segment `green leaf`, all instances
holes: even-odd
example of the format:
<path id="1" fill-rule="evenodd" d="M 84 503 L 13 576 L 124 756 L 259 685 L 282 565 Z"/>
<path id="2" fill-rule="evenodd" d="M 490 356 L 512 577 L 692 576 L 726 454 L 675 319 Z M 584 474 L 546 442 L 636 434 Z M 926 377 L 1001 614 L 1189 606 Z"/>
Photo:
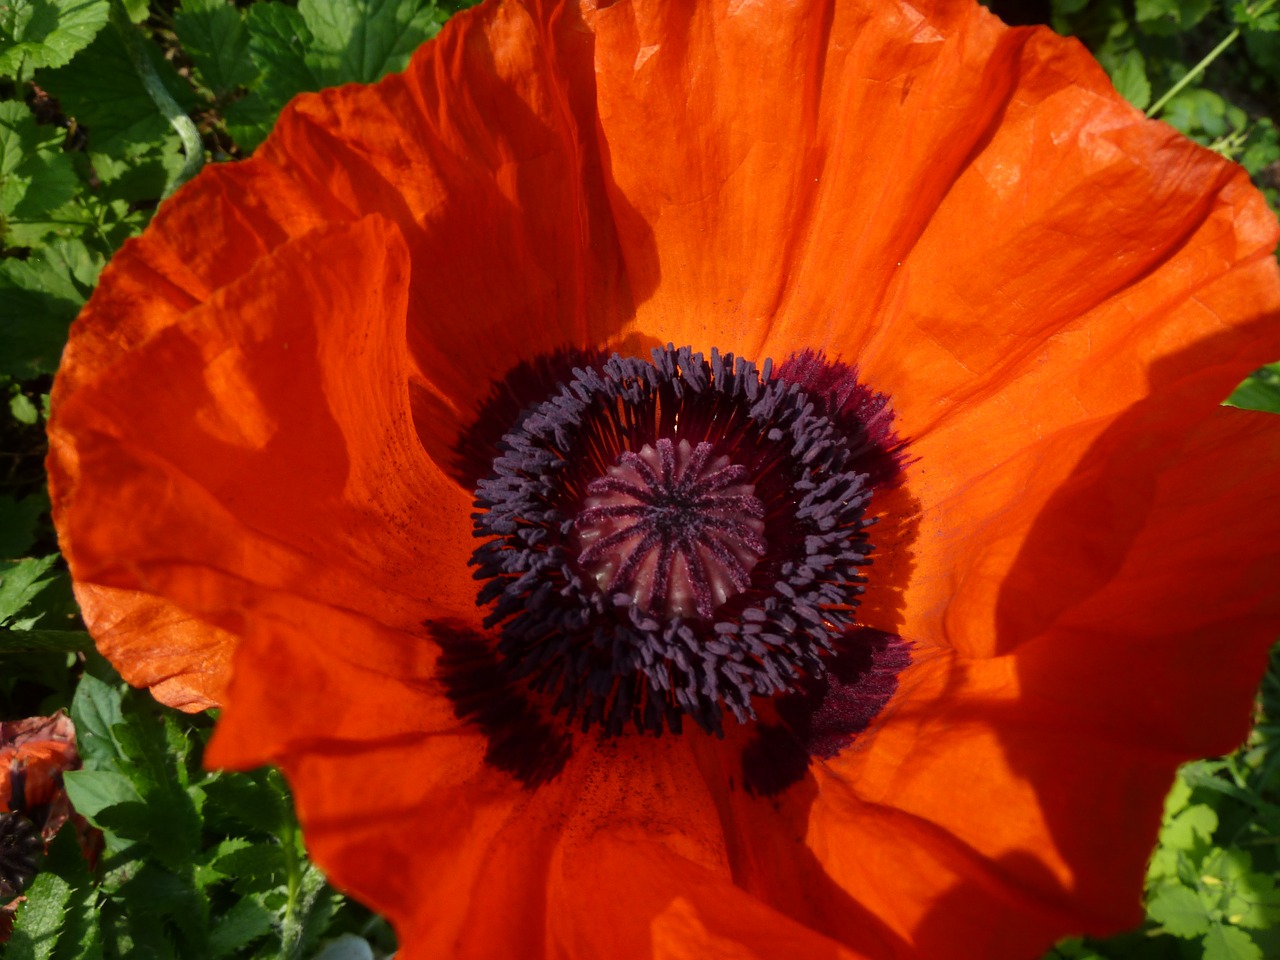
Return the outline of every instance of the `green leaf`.
<path id="1" fill-rule="evenodd" d="M 237 88 L 251 83 L 258 76 L 258 70 L 249 54 L 249 35 L 241 11 L 229 0 L 184 0 L 174 19 L 175 31 L 186 53 L 190 56 L 198 79 L 217 99 L 221 99 Z"/>
<path id="2" fill-rule="evenodd" d="M 15 76 L 20 69 L 26 70 L 42 67 L 56 67 L 66 63 L 98 34 L 109 18 L 109 4 L 104 0 L 8 0 L 0 9 L 0 76 Z"/>
<path id="3" fill-rule="evenodd" d="M 233 852 L 251 847 L 253 843 L 245 838 L 230 838 L 220 841 L 213 849 L 204 851 L 196 862 L 193 876 L 197 886 L 203 888 L 226 879 L 232 875 L 220 870 L 214 865 L 220 860 Z"/>
<path id="4" fill-rule="evenodd" d="M 51 872 L 45 872 L 38 875 L 26 893 L 27 902 L 19 907 L 11 937 L 4 955 L 7 960 L 47 960 L 51 956 L 63 927 L 63 914 L 72 892 L 70 885 L 58 875 Z"/>
<path id="5" fill-rule="evenodd" d="M 48 507 L 48 498 L 43 493 L 30 495 L 20 500 L 10 496 L 0 496 L 0 559 L 16 559 L 23 556 L 34 542 L 37 523 L 41 515 Z"/>
<path id="6" fill-rule="evenodd" d="M 1218 826 L 1218 817 L 1213 808 L 1203 804 L 1194 804 L 1179 812 L 1161 831 L 1161 843 L 1182 851 L 1191 851 L 1199 845 L 1209 842 Z"/>
<path id="7" fill-rule="evenodd" d="M 69 799 L 76 811 L 98 826 L 100 817 L 104 812 L 121 805 L 130 804 L 141 805 L 141 798 L 128 777 L 122 773 L 107 771 L 80 770 L 64 772 L 64 781 Z"/>
<path id="8" fill-rule="evenodd" d="M 1230 405 L 1241 408 L 1276 413 L 1280 413 L 1280 363 L 1274 363 L 1261 368 L 1244 381 L 1225 402 Z"/>
<path id="9" fill-rule="evenodd" d="M 1246 932 L 1237 928 L 1215 923 L 1205 936 L 1203 960 L 1263 960 L 1263 953 Z"/>
<path id="10" fill-rule="evenodd" d="M 261 891 L 282 883 L 287 872 L 287 864 L 284 851 L 277 843 L 266 842 L 230 851 L 211 863 L 212 868 L 223 875 L 237 879 L 237 889 Z"/>
<path id="11" fill-rule="evenodd" d="M 9 246 L 18 246 L 35 242 L 53 230 L 54 214 L 76 195 L 80 182 L 70 158 L 61 150 L 62 132 L 55 127 L 39 127 L 27 106 L 19 101 L 0 102 L 0 241 Z"/>
<path id="12" fill-rule="evenodd" d="M 0 629 L 0 654 L 66 652 L 86 652 L 93 649 L 94 645 L 91 637 L 87 632 L 74 630 L 24 630 L 20 631 Z"/>
<path id="13" fill-rule="evenodd" d="M 1233 117 L 1226 101 L 1218 94 L 1208 89 L 1194 88 L 1184 90 L 1168 102 L 1160 116 L 1168 123 L 1189 136 L 1198 134 L 1208 138 L 1221 137 L 1231 129 Z"/>
<path id="14" fill-rule="evenodd" d="M 20 380 L 29 380 L 56 370 L 69 328 L 102 266 L 102 257 L 94 255 L 77 239 L 57 239 L 35 250 L 24 260 L 0 260 L 0 374 Z"/>
<path id="15" fill-rule="evenodd" d="M 1139 110 L 1145 110 L 1151 101 L 1151 86 L 1148 79 L 1144 60 L 1138 49 L 1130 49 L 1119 61 L 1110 74 L 1113 83 L 1120 94 Z"/>
<path id="16" fill-rule="evenodd" d="M 45 576 L 59 556 L 55 554 L 41 558 L 24 559 L 13 563 L 0 563 L 0 625 L 9 624 L 52 580 Z"/>
<path id="17" fill-rule="evenodd" d="M 122 699 L 119 689 L 98 679 L 91 674 L 85 672 L 78 685 L 71 705 L 70 714 L 76 729 L 78 749 L 87 770 L 117 771 L 120 751 L 111 730 L 122 721 Z M 136 799 L 136 795 L 130 786 L 130 798 Z"/>
<path id="18" fill-rule="evenodd" d="M 14 420 L 29 426 L 34 424 L 38 421 L 39 415 L 37 408 L 28 397 L 20 392 L 14 392 L 10 398 L 9 405 L 10 413 Z"/>
<path id="19" fill-rule="evenodd" d="M 87 128 L 88 148 L 96 166 L 100 155 L 122 160 L 138 158 L 150 153 L 161 152 L 177 141 L 168 122 L 161 113 L 134 69 L 118 30 L 104 32 L 67 66 L 42 74 L 42 86 L 59 99 L 63 112 Z M 155 43 L 140 35 L 138 39 L 164 87 L 183 109 L 191 110 L 199 101 L 190 85 L 183 81 Z"/>
<path id="20" fill-rule="evenodd" d="M 212 928 L 209 940 L 211 954 L 215 959 L 230 956 L 259 938 L 271 932 L 276 922 L 276 914 L 265 906 L 259 897 L 250 895 L 234 903 Z"/>
<path id="21" fill-rule="evenodd" d="M 446 15 L 430 0 L 300 0 L 296 9 L 277 2 L 254 3 L 245 19 L 250 34 L 249 53 L 263 74 L 255 90 L 257 101 L 244 110 L 258 116 L 277 113 L 295 94 L 348 82 L 372 82 L 393 71 L 403 70 L 415 48 L 437 33 Z M 235 123 L 249 126 L 243 115 Z"/>
<path id="22" fill-rule="evenodd" d="M 93 883 L 86 861 L 73 828 L 61 829 L 49 845 L 49 853 L 44 869 L 57 875 L 72 887 L 72 895 L 66 906 L 55 960 L 103 960 L 99 924 L 100 914 L 97 888 Z"/>
<path id="23" fill-rule="evenodd" d="M 279 107 L 270 102 L 258 91 L 252 91 L 245 96 L 228 104 L 223 113 L 228 132 L 237 145 L 244 151 L 248 152 L 257 148 L 269 135 L 279 112 Z M 260 4 L 250 8 L 250 12 L 258 8 Z"/>
<path id="24" fill-rule="evenodd" d="M 1202 20 L 1213 8 L 1213 0 L 1135 0 L 1135 20 L 1144 32 L 1155 35 L 1164 35 L 1169 36 L 1188 31 Z"/>
<path id="25" fill-rule="evenodd" d="M 111 728 L 125 761 L 121 766 L 146 804 L 145 812 L 149 822 L 146 835 L 121 831 L 122 835 L 149 842 L 156 860 L 174 872 L 189 869 L 199 848 L 201 823 L 191 798 L 179 782 L 173 759 L 167 752 L 163 725 L 153 716 L 126 712 L 123 721 Z"/>
<path id="26" fill-rule="evenodd" d="M 250 37 L 249 44 L 250 55 L 262 74 L 257 90 L 261 97 L 277 111 L 296 93 L 306 90 L 319 90 L 325 83 L 313 73 L 307 61 L 306 52 L 315 42 L 299 9 L 275 2 L 254 3 L 248 10 L 246 22 Z"/>
<path id="27" fill-rule="evenodd" d="M 1200 898 L 1195 891 L 1183 886 L 1170 884 L 1156 890 L 1148 903 L 1147 910 L 1150 917 L 1162 926 L 1168 932 L 1178 937 L 1189 938 L 1203 935 L 1209 928 L 1210 919 Z"/>
<path id="28" fill-rule="evenodd" d="M 404 69 L 412 52 L 423 42 L 436 34 L 444 21 L 444 16 L 434 3 L 415 0 L 299 0 L 298 9 L 314 37 L 314 46 L 308 49 L 308 61 L 316 75 L 328 83 L 355 82 L 371 83 L 390 72 Z"/>
<path id="29" fill-rule="evenodd" d="M 66 340 L 67 332 L 82 303 L 73 287 L 69 292 L 54 269 L 34 255 L 26 261 L 12 259 L 0 260 L 0 374 L 26 380 L 54 371 Z"/>
<path id="30" fill-rule="evenodd" d="M 140 917 L 161 918 L 171 924 L 186 942 L 187 949 L 179 952 L 183 956 L 202 956 L 207 953 L 208 937 L 208 902 L 198 891 L 189 877 L 180 876 L 158 868 L 151 864 L 145 864 L 118 892 L 132 923 Z"/>
<path id="31" fill-rule="evenodd" d="M 270 770 L 259 770 L 249 774 L 221 773 L 205 782 L 203 787 L 208 799 L 207 806 L 212 808 L 206 816 L 216 815 L 228 818 L 253 830 L 274 836 L 280 835 L 292 821 L 287 791 L 279 774 Z"/>

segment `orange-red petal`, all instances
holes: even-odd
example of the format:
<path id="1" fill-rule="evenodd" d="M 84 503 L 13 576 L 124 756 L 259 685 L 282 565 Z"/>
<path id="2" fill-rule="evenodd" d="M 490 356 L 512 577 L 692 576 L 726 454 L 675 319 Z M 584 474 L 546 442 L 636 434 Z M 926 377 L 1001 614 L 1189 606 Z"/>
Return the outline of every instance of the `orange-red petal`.
<path id="1" fill-rule="evenodd" d="M 411 419 L 404 329 L 409 268 L 408 254 L 393 224 L 372 216 L 354 224 L 318 230 L 283 245 L 177 323 L 152 335 L 59 405 L 51 427 L 52 444 L 77 466 L 75 484 L 59 491 L 57 521 L 74 576 L 80 584 L 159 596 L 235 635 L 243 628 L 247 604 L 266 591 L 293 593 L 370 615 L 394 626 L 417 625 L 429 609 L 473 608 L 474 591 L 467 570 L 470 496 L 425 458 Z M 87 613 L 108 644 L 120 642 L 124 667 L 149 683 L 208 673 L 208 662 L 225 658 L 225 650 L 210 648 L 208 631 L 179 628 L 148 639 L 90 593 Z M 157 643 L 169 652 L 162 662 L 144 645 Z M 158 394 L 136 389 L 142 382 L 155 383 Z"/>

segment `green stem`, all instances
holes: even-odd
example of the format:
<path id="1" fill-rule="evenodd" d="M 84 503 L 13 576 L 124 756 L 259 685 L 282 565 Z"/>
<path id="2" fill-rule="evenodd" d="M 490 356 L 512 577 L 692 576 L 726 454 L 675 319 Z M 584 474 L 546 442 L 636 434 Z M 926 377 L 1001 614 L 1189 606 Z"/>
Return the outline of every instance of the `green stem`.
<path id="1" fill-rule="evenodd" d="M 1149 118 L 1155 117 L 1169 101 L 1194 81 L 1224 52 L 1241 36 L 1241 30 L 1237 26 L 1221 42 L 1195 65 L 1176 83 L 1147 110 L 1145 115 Z M 1256 7 L 1247 7 L 1247 13 L 1252 16 L 1258 16 L 1268 11 L 1279 0 L 1266 0 Z"/>
<path id="2" fill-rule="evenodd" d="M 1146 116 L 1150 118 L 1156 116 L 1168 102 L 1203 73 L 1206 68 L 1237 40 L 1240 35 L 1240 30 L 1236 27 L 1218 45 L 1203 58 L 1146 111 Z"/>
<path id="3" fill-rule="evenodd" d="M 160 112 L 179 135 L 185 154 L 185 161 L 182 167 L 166 186 L 163 196 L 167 197 L 198 172 L 204 161 L 204 150 L 199 132 L 191 119 L 172 97 L 164 86 L 142 44 L 140 35 L 120 0 L 111 0 L 111 17 L 123 40 L 129 59 L 146 91 Z"/>

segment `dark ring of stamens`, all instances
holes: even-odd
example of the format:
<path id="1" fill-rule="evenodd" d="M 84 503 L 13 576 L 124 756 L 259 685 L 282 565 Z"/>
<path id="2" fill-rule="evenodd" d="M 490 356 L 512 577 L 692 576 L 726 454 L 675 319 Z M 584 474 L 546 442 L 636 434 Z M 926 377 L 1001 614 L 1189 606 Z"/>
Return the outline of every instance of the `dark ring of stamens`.
<path id="1" fill-rule="evenodd" d="M 713 351 L 710 358 L 670 346 L 654 351 L 653 362 L 615 356 L 597 369 L 575 369 L 572 378 L 506 435 L 491 477 L 480 482 L 476 495 L 475 534 L 486 541 L 473 553 L 481 605 L 493 604 L 484 624 L 499 628 L 498 648 L 512 674 L 553 698 L 552 708 L 616 736 L 630 723 L 642 731 L 678 730 L 686 714 L 708 731 L 720 733 L 725 708 L 742 723 L 756 716 L 751 699 L 797 690 L 805 679 L 825 675 L 824 659 L 852 620 L 870 550 L 866 535 L 867 476 L 852 467 L 848 439 L 801 388 L 774 377 L 769 360 L 760 371 L 747 361 Z M 582 550 L 574 529 L 595 522 L 588 499 L 607 488 L 608 469 L 664 441 L 723 456 L 739 468 L 727 479 L 754 487 L 743 514 L 762 513 L 761 553 L 737 594 L 692 616 L 653 613 L 621 584 L 602 585 L 583 568 L 591 566 L 590 548 Z M 735 532 L 746 543 L 749 527 Z"/>

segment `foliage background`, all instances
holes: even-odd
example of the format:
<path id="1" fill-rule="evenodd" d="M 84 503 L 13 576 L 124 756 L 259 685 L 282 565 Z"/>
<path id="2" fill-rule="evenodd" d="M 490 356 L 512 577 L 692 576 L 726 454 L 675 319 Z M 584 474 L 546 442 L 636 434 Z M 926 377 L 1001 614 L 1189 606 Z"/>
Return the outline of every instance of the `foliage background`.
<path id="1" fill-rule="evenodd" d="M 69 829 L 58 834 L 20 905 L 4 960 L 267 957 L 373 960 L 395 950 L 387 924 L 333 890 L 308 860 L 284 783 L 276 772 L 205 773 L 199 761 L 213 718 L 175 713 L 123 685 L 83 632 L 49 518 L 43 470 L 48 393 L 67 329 L 114 250 L 145 226 L 159 202 L 206 162 L 231 162 L 252 152 L 293 94 L 349 81 L 367 82 L 398 69 L 461 3 L 414 0 L 0 0 L 0 649 L 0 720 L 69 710 L 79 732 L 84 769 L 65 776 L 76 809 L 104 832 L 105 851 L 91 872 Z M 1085 960 L 1132 958 L 1254 960 L 1280 957 L 1280 646 L 1259 694 L 1255 728 L 1237 753 L 1184 766 L 1170 796 L 1146 885 L 1147 919 L 1141 928 L 1108 941 L 1064 941 L 1049 956 Z M 1276 0 L 990 0 L 1006 21 L 1045 23 L 1088 44 L 1129 101 L 1245 167 L 1276 209 L 1280 204 L 1280 17 Z M 1259 370 L 1228 401 L 1280 413 L 1280 362 Z"/>

